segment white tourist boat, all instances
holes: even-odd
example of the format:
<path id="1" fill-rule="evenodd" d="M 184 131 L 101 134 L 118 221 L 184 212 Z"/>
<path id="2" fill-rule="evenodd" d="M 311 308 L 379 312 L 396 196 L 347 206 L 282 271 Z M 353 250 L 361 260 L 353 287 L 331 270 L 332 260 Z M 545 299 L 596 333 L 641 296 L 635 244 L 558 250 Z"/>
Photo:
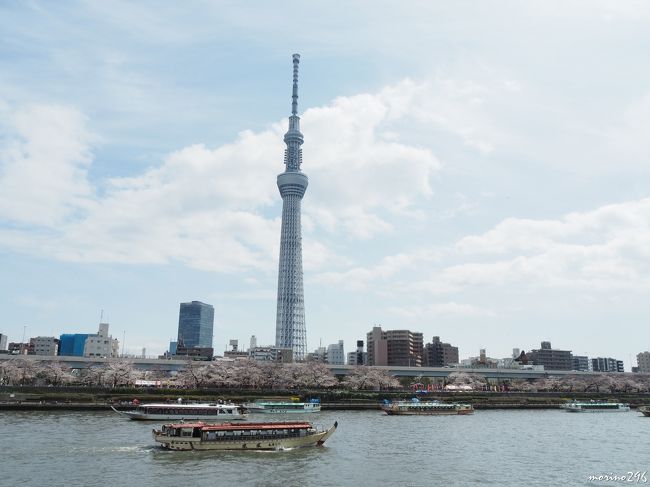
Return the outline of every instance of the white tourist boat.
<path id="1" fill-rule="evenodd" d="M 121 411 L 113 407 L 113 410 L 134 420 L 195 420 L 218 421 L 243 420 L 247 419 L 248 415 L 244 407 L 234 404 L 206 403 L 151 403 L 149 404 L 138 404 L 133 410 Z"/>
<path id="2" fill-rule="evenodd" d="M 414 397 L 411 401 L 384 401 L 381 407 L 384 412 L 388 415 L 466 415 L 475 413 L 472 404 L 447 403 L 436 401 L 421 401 Z"/>
<path id="3" fill-rule="evenodd" d="M 251 403 L 247 403 L 243 405 L 249 413 L 281 414 L 292 413 L 312 413 L 321 411 L 320 399 L 312 399 L 308 402 L 280 401 L 258 401 Z"/>
<path id="4" fill-rule="evenodd" d="M 600 401 L 587 401 L 583 402 L 577 401 L 572 401 L 562 405 L 561 408 L 569 412 L 626 412 L 630 411 L 629 405 L 624 403 L 619 403 Z"/>
<path id="5" fill-rule="evenodd" d="M 338 426 L 337 421 L 329 428 L 325 430 L 317 430 L 311 423 L 301 422 L 232 423 L 210 424 L 200 422 L 196 423 L 165 424 L 160 430 L 153 430 L 153 439 L 166 449 L 183 451 L 192 450 L 281 450 L 313 446 L 321 446 L 331 436 Z"/>
<path id="6" fill-rule="evenodd" d="M 642 406 L 638 408 L 638 411 L 642 413 L 644 416 L 649 417 L 650 417 L 650 406 Z"/>

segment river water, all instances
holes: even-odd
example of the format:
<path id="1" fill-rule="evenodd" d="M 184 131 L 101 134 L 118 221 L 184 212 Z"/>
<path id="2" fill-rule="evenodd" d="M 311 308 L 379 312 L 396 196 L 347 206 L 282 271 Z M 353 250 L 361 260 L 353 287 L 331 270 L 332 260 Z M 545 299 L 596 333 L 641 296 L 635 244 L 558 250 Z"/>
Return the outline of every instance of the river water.
<path id="1" fill-rule="evenodd" d="M 327 427 L 337 420 L 340 426 L 324 447 L 280 452 L 170 452 L 159 449 L 152 440 L 151 429 L 160 423 L 130 421 L 111 412 L 0 412 L 0 486 L 127 486 L 131 487 L 204 486 L 428 486 L 515 485 L 538 486 L 573 485 L 615 485 L 628 482 L 589 481 L 587 476 L 606 474 L 624 475 L 628 472 L 650 471 L 650 420 L 636 412 L 577 414 L 556 410 L 532 410 L 494 411 L 477 411 L 473 416 L 386 416 L 378 411 L 324 411 L 319 414 L 298 416 Z M 263 420 L 282 420 L 287 416 L 254 416 Z"/>

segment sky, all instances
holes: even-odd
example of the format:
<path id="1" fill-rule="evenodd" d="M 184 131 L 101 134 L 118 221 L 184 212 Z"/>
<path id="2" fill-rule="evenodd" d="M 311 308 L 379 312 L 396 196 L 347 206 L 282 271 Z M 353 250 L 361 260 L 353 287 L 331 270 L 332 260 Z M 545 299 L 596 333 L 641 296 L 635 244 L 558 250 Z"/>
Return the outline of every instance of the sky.
<path id="1" fill-rule="evenodd" d="M 476 356 L 483 347 L 491 357 L 509 357 L 513 348 L 538 349 L 542 340 L 580 355 L 614 357 L 636 366 L 636 354 L 650 348 L 650 68 L 650 3 L 638 1 L 350 1 L 343 10 L 331 2 L 137 1 L 3 1 L 0 5 L 0 331 L 14 341 L 35 336 L 96 332 L 101 316 L 127 353 L 162 354 L 177 334 L 179 303 L 197 299 L 215 306 L 214 347 L 218 354 L 235 338 L 246 348 L 253 334 L 260 345 L 274 343 L 281 206 L 275 178 L 283 169 L 284 140 L 291 104 L 292 53 L 301 53 L 299 110 L 304 137 L 302 169 L 310 179 L 302 207 L 304 280 L 308 350 L 344 340 L 346 353 L 375 326 L 423 332 L 426 342 L 436 336 L 459 347 L 461 358 Z"/>

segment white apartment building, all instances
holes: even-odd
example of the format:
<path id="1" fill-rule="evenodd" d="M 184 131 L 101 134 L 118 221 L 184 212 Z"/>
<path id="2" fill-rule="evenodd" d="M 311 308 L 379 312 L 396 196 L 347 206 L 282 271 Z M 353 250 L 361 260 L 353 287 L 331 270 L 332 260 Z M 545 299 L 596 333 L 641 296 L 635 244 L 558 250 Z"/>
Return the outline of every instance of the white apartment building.
<path id="1" fill-rule="evenodd" d="M 637 364 L 639 373 L 650 373 L 650 352 L 646 351 L 637 354 Z"/>
<path id="2" fill-rule="evenodd" d="M 338 343 L 328 345 L 326 355 L 326 361 L 328 364 L 343 365 L 345 364 L 344 341 L 339 339 Z"/>
<path id="3" fill-rule="evenodd" d="M 38 336 L 40 337 L 31 338 L 29 348 L 29 354 L 37 355 L 54 356 L 58 355 L 59 346 L 60 340 L 55 337 L 48 337 Z"/>
<path id="4" fill-rule="evenodd" d="M 108 323 L 100 323 L 98 333 L 95 335 L 89 335 L 85 341 L 84 350 L 84 357 L 119 357 L 119 342 L 117 339 L 113 339 L 108 333 L 109 325 Z"/>

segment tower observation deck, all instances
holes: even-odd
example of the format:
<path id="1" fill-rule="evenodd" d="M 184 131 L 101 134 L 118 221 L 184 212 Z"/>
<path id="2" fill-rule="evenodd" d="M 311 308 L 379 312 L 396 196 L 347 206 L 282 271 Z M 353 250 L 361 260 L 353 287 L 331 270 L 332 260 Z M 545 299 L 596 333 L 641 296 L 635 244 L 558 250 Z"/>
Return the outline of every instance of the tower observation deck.
<path id="1" fill-rule="evenodd" d="M 293 349 L 294 360 L 303 360 L 306 355 L 306 334 L 302 260 L 301 213 L 301 202 L 308 185 L 308 177 L 301 171 L 303 135 L 300 131 L 300 118 L 298 114 L 298 71 L 300 54 L 293 54 L 293 76 L 292 107 L 288 130 L 284 137 L 286 147 L 284 161 L 286 170 L 277 176 L 277 183 L 283 202 L 279 264 L 276 327 L 276 347 Z"/>

